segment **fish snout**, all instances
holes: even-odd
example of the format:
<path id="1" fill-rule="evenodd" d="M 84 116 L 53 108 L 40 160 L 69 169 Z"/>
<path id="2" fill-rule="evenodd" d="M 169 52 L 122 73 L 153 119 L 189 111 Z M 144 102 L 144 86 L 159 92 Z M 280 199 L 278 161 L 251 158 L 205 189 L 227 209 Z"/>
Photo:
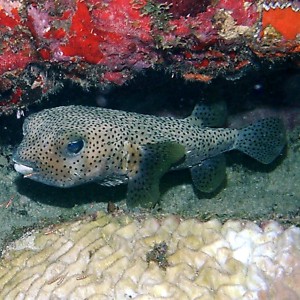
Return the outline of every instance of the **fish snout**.
<path id="1" fill-rule="evenodd" d="M 34 168 L 35 170 L 35 166 L 31 163 L 27 161 L 26 161 L 21 158 L 17 148 L 14 152 L 12 158 L 12 160 L 14 164 L 14 169 L 19 173 L 25 176 L 29 176 L 34 173 L 35 173 Z"/>
<path id="2" fill-rule="evenodd" d="M 19 173 L 24 175 L 28 175 L 27 176 L 33 173 L 33 168 L 27 166 L 22 164 L 14 163 L 14 169 Z"/>

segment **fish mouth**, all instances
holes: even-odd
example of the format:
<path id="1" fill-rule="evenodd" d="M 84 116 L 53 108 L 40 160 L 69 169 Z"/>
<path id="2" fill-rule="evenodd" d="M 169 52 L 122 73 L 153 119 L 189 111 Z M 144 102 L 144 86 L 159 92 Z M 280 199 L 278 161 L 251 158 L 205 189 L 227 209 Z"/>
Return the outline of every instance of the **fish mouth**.
<path id="1" fill-rule="evenodd" d="M 14 159 L 13 157 L 14 167 L 15 171 L 23 175 L 23 178 L 28 178 L 35 181 L 51 186 L 58 187 L 70 187 L 75 185 L 77 185 L 72 182 L 61 182 L 58 180 L 52 179 L 52 180 L 46 177 L 43 173 L 37 166 L 32 163 L 26 161 L 25 164 L 21 161 L 18 159 Z"/>
<path id="2" fill-rule="evenodd" d="M 22 174 L 24 178 L 28 177 L 32 177 L 32 176 L 37 174 L 38 173 L 36 168 L 33 164 L 26 162 L 25 163 L 19 159 L 15 154 L 12 159 L 14 163 L 14 168 L 18 173 Z"/>
<path id="3" fill-rule="evenodd" d="M 23 175 L 25 176 L 23 177 L 31 177 L 34 173 L 35 175 L 35 173 L 33 168 L 22 164 L 16 163 L 14 163 L 14 169 L 19 173 Z"/>

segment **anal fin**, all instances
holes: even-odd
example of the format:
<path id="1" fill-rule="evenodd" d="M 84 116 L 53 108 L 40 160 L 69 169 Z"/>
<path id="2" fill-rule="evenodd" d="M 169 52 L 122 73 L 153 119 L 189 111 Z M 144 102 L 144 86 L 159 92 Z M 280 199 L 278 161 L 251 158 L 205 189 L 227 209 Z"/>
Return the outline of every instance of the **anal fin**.
<path id="1" fill-rule="evenodd" d="M 159 201 L 159 182 L 161 177 L 165 173 L 175 164 L 185 156 L 185 149 L 182 145 L 172 142 L 163 142 L 156 144 L 149 144 L 139 147 L 139 166 L 135 170 L 135 172 L 129 172 L 129 176 L 127 198 L 127 206 L 131 208 L 139 206 L 151 208 Z"/>
<path id="2" fill-rule="evenodd" d="M 224 155 L 221 154 L 214 157 L 204 160 L 201 164 L 191 167 L 191 174 L 193 182 L 196 188 L 202 192 L 208 193 L 212 192 L 218 188 L 221 184 L 225 178 L 225 174 L 226 164 Z"/>

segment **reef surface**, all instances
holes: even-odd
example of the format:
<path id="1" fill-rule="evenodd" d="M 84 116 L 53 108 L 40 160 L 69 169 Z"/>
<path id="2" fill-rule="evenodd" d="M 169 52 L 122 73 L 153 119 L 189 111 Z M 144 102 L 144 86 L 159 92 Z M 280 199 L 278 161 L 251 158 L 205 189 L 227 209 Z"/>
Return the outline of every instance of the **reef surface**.
<path id="1" fill-rule="evenodd" d="M 299 1 L 241 0 L 198 1 L 196 5 L 192 0 L 170 0 L 166 1 L 156 0 L 88 0 L 84 1 L 78 0 L 12 1 L 0 0 L 0 7 L 0 96 L 0 113 L 9 114 L 17 110 L 21 110 L 29 105 L 46 99 L 68 83 L 78 84 L 87 89 L 93 87 L 105 88 L 112 85 L 123 85 L 142 72 L 149 69 L 162 69 L 176 76 L 181 76 L 187 80 L 207 82 L 219 76 L 241 75 L 246 70 L 253 68 L 258 61 L 265 60 L 271 63 L 281 60 L 292 59 L 299 64 L 297 56 L 300 52 L 299 39 L 300 18 Z"/>
<path id="2" fill-rule="evenodd" d="M 299 281 L 300 275 L 300 228 L 293 227 L 283 230 L 277 222 L 269 222 L 260 227 L 253 222 L 229 221 L 222 225 L 219 221 L 213 220 L 204 223 L 194 219 L 183 220 L 173 214 L 155 218 L 148 215 L 130 216 L 119 213 L 110 215 L 100 212 L 90 217 L 75 222 L 62 224 L 44 230 L 31 232 L 7 248 L 0 262 L 0 281 L 1 287 L 0 296 L 4 299 L 117 299 L 172 299 L 176 300 L 209 299 L 221 300 L 238 299 L 285 299 L 294 300 L 299 299 L 300 293 Z"/>

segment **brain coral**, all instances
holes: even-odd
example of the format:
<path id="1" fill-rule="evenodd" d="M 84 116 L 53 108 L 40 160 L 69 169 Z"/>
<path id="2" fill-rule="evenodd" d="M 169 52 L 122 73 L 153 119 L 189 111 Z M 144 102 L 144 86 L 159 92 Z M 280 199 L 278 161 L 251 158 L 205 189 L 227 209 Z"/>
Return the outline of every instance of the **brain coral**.
<path id="1" fill-rule="evenodd" d="M 229 221 L 222 225 L 219 221 L 214 220 L 203 223 L 194 218 L 183 220 L 173 215 L 161 217 L 135 217 L 124 215 L 114 216 L 99 212 L 96 218 L 91 217 L 70 223 L 65 223 L 47 230 L 37 231 L 28 234 L 5 249 L 0 262 L 0 299 L 141 299 L 290 299 L 300 299 L 300 228 L 292 227 L 285 230 L 277 223 L 271 221 L 260 227 L 251 222 Z"/>

